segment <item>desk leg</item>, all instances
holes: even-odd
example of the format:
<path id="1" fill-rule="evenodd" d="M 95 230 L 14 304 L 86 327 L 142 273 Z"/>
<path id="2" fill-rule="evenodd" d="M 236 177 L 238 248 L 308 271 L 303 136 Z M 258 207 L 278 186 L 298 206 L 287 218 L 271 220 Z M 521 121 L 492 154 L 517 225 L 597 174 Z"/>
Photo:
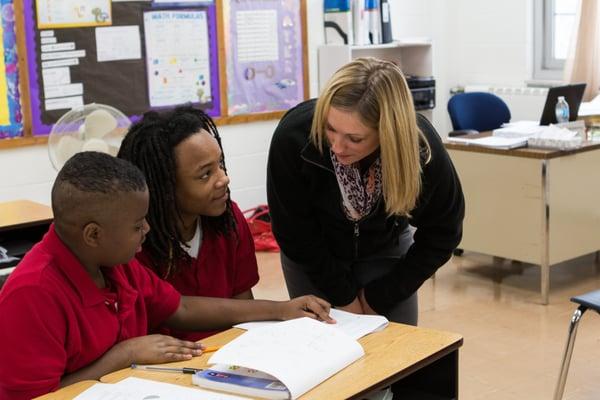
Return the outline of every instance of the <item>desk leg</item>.
<path id="1" fill-rule="evenodd" d="M 458 349 L 457 349 L 429 365 L 422 368 L 392 385 L 392 390 L 394 393 L 394 398 L 399 398 L 405 400 L 454 400 L 458 399 Z"/>
<path id="2" fill-rule="evenodd" d="M 550 219 L 549 194 L 549 165 L 547 160 L 542 160 L 541 168 L 542 190 L 542 229 L 541 236 L 542 240 L 541 247 L 542 251 L 541 258 L 541 300 L 542 304 L 547 305 L 549 301 L 550 271 L 549 258 L 549 229 Z"/>

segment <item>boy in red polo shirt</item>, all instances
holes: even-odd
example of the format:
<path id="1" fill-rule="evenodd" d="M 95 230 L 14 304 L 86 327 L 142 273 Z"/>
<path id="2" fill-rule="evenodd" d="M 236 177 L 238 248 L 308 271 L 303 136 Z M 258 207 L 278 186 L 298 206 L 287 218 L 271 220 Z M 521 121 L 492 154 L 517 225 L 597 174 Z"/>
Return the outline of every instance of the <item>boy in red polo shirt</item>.
<path id="1" fill-rule="evenodd" d="M 106 374 L 134 363 L 146 364 L 185 360 L 202 353 L 202 344 L 162 335 L 145 335 L 163 322 L 174 329 L 201 330 L 228 327 L 243 321 L 281 319 L 309 316 L 332 322 L 328 315 L 329 304 L 318 298 L 309 296 L 286 302 L 222 299 L 182 296 L 170 285 L 134 259 L 149 229 L 145 216 L 148 210 L 148 193 L 143 174 L 129 162 L 100 153 L 85 152 L 73 156 L 58 174 L 52 190 L 52 203 L 55 220 L 48 233 L 26 256 L 11 275 L 0 293 L 0 399 L 29 399 L 75 382 L 87 379 L 97 379 Z"/>

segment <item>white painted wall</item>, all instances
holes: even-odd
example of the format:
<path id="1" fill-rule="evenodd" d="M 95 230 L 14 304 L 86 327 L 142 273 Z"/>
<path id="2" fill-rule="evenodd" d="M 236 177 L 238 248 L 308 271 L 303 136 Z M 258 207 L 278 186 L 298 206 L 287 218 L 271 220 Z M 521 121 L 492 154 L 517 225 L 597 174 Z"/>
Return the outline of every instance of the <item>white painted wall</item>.
<path id="1" fill-rule="evenodd" d="M 433 38 L 433 69 L 436 80 L 436 98 L 437 106 L 433 113 L 433 124 L 442 136 L 452 129 L 446 108 L 450 89 L 458 85 L 485 84 L 492 84 L 504 86 L 523 86 L 526 80 L 531 79 L 533 60 L 533 0 L 425 0 L 421 1 L 405 0 L 391 0 L 394 38 L 424 36 Z"/>
<path id="2" fill-rule="evenodd" d="M 391 0 L 391 11 L 394 37 L 432 37 L 434 53 L 433 69 L 437 85 L 437 107 L 433 113 L 433 123 L 442 135 L 451 130 L 446 110 L 449 89 L 457 85 L 490 83 L 501 85 L 521 86 L 531 75 L 532 55 L 532 0 L 403 0 Z M 265 183 L 266 158 L 271 135 L 278 121 L 261 122 L 220 127 L 231 180 L 232 198 L 237 201 L 242 209 L 266 202 Z M 55 173 L 48 160 L 45 145 L 14 149 L 0 150 L 0 201 L 24 198 L 48 204 L 50 189 Z M 308 0 L 309 73 L 313 78 L 310 83 L 310 96 L 317 96 L 316 47 L 323 42 L 322 17 L 322 0 Z"/>

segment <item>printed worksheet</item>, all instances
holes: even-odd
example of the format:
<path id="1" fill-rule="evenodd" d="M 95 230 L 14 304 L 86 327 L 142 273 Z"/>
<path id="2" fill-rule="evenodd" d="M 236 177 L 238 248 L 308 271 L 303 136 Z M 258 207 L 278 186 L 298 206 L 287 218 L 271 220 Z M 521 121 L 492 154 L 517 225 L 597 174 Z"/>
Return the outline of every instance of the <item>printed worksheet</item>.
<path id="1" fill-rule="evenodd" d="M 96 28 L 95 32 L 97 55 L 98 62 L 141 59 L 141 46 L 139 26 L 135 25 L 130 26 L 117 26 Z"/>
<path id="2" fill-rule="evenodd" d="M 330 316 L 337 321 L 335 324 L 330 324 L 329 326 L 346 334 L 356 340 L 370 333 L 382 330 L 387 326 L 389 322 L 385 316 L 377 315 L 356 314 L 332 308 L 330 311 Z M 241 329 L 250 330 L 273 324 L 280 323 L 279 321 L 257 321 L 253 322 L 241 323 L 234 326 Z"/>
<path id="3" fill-rule="evenodd" d="M 98 383 L 92 386 L 73 399 L 76 400 L 177 400 L 181 399 L 194 400 L 243 400 L 247 398 L 204 390 L 197 388 L 192 388 L 132 377 L 130 377 L 113 384 Z"/>
<path id="4" fill-rule="evenodd" d="M 144 13 L 144 19 L 145 41 L 148 77 L 149 102 L 152 107 L 162 107 L 180 104 L 188 102 L 197 103 L 206 103 L 211 100 L 210 69 L 207 12 L 194 10 L 176 11 L 154 11 Z"/>
<path id="5" fill-rule="evenodd" d="M 274 61 L 279 59 L 279 45 L 277 20 L 277 10 L 258 10 L 238 11 L 235 15 L 235 22 L 237 30 L 237 38 L 238 60 L 239 63 L 247 62 Z"/>

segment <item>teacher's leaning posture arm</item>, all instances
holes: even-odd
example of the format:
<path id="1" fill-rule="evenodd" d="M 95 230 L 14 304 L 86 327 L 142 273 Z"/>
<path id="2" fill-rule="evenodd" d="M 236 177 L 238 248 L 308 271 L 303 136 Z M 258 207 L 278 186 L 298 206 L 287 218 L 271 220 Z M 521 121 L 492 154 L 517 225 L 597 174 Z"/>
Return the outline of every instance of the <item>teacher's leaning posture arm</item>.
<path id="1" fill-rule="evenodd" d="M 274 134 L 269 152 L 267 188 L 274 233 L 282 251 L 281 259 L 288 292 L 292 298 L 309 293 L 322 296 L 338 308 L 356 313 L 385 315 L 392 321 L 416 325 L 418 312 L 416 290 L 448 260 L 461 239 L 464 201 L 459 179 L 439 136 L 426 118 L 415 113 L 410 92 L 400 68 L 392 63 L 371 58 L 361 58 L 349 63 L 336 72 L 318 99 L 305 102 L 292 109 L 283 117 Z"/>

